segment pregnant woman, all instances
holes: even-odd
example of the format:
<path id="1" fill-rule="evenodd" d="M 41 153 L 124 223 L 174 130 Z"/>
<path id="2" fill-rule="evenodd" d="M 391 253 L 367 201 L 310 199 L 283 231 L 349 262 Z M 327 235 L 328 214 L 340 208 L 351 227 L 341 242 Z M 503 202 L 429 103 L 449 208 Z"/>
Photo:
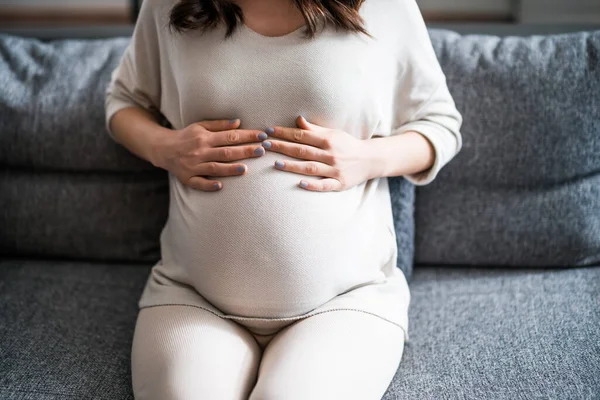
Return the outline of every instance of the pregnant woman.
<path id="1" fill-rule="evenodd" d="M 154 265 L 141 297 L 131 353 L 132 382 L 135 399 L 381 400 L 398 368 L 408 336 L 409 287 L 401 270 L 396 267 L 397 249 L 387 177 L 402 176 L 418 186 L 428 184 L 462 147 L 460 130 L 462 119 L 454 104 L 415 0 L 144 0 L 130 43 L 106 90 L 106 129 L 113 139 L 136 155 L 169 172 L 170 194 L 169 216 L 160 236 L 161 260 Z"/>

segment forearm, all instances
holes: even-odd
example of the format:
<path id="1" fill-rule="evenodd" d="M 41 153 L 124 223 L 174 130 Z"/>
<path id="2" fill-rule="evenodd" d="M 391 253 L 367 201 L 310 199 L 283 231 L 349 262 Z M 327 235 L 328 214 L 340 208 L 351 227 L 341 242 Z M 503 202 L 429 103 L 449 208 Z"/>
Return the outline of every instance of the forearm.
<path id="1" fill-rule="evenodd" d="M 159 124 L 150 112 L 140 107 L 127 107 L 116 112 L 111 119 L 110 124 L 116 142 L 117 142 L 136 155 L 141 158 L 152 163 L 153 165 L 158 166 L 156 156 L 156 150 L 158 146 L 167 134 L 171 133 L 170 129 L 166 128 Z"/>
<path id="2" fill-rule="evenodd" d="M 370 170 L 369 179 L 381 177 L 389 177 L 410 175 L 430 169 L 433 165 L 435 160 L 435 151 L 433 146 L 430 141 L 421 134 L 415 131 L 408 131 L 402 134 L 385 137 L 378 137 L 367 140 L 366 144 L 368 149 Z"/>

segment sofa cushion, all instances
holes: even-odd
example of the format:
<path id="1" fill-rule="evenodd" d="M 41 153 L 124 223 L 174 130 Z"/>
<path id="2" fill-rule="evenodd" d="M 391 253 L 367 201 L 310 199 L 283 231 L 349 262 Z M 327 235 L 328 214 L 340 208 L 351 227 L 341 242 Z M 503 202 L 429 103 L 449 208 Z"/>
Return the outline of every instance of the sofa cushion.
<path id="1" fill-rule="evenodd" d="M 557 266 L 591 265 L 600 263 L 600 96 L 600 31 L 527 37 L 465 36 L 435 29 L 430 35 L 458 109 L 463 113 L 463 150 L 440 173 L 437 180 L 426 186 L 417 188 L 415 211 L 416 235 L 415 262 L 423 264 L 451 264 Z"/>
<path id="2" fill-rule="evenodd" d="M 415 186 L 403 177 L 389 177 L 388 180 L 396 238 L 396 242 L 398 251 L 397 267 L 403 271 L 408 283 L 412 281 L 414 258 L 415 225 L 414 218 Z"/>
<path id="3" fill-rule="evenodd" d="M 121 58 L 130 38 L 118 38 L 99 40 L 62 40 L 43 42 L 36 39 L 0 34 L 0 94 L 0 165 L 16 168 L 28 168 L 75 172 L 88 171 L 134 172 L 151 170 L 155 168 L 152 164 L 132 154 L 114 142 L 104 132 L 104 92 L 110 79 L 110 74 Z"/>
<path id="4" fill-rule="evenodd" d="M 169 202 L 169 192 L 166 172 L 160 170 L 117 174 L 87 173 L 64 173 L 48 171 L 34 171 L 22 169 L 5 169 L 0 175 L 0 227 L 0 255 L 18 255 L 32 257 L 55 257 L 106 260 L 124 260 L 142 262 L 155 262 L 161 258 L 159 240 L 161 231 L 167 219 Z"/>
<path id="5" fill-rule="evenodd" d="M 0 260 L 0 342 L 0 398 L 5 400 L 30 399 L 134 399 L 131 393 L 130 350 L 138 310 L 137 303 L 150 270 L 150 266 L 38 260 L 15 259 Z"/>
<path id="6" fill-rule="evenodd" d="M 520 398 L 591 399 L 600 397 L 600 268 L 546 269 L 513 269 L 433 267 L 420 267 L 415 269 L 411 285 L 412 297 L 409 313 L 410 341 L 406 344 L 402 362 L 383 399 L 513 399 Z M 8 400 L 25 399 L 133 399 L 131 388 L 130 353 L 137 312 L 137 303 L 151 266 L 63 261 L 6 259 L 0 262 L 0 368 L 0 398 Z"/>
<path id="7" fill-rule="evenodd" d="M 412 296 L 409 317 L 410 342 L 406 346 L 401 365 L 384 400 L 401 399 L 493 399 L 498 400 L 531 399 L 600 399 L 600 267 L 540 268 L 433 266 L 415 268 L 411 292 Z"/>

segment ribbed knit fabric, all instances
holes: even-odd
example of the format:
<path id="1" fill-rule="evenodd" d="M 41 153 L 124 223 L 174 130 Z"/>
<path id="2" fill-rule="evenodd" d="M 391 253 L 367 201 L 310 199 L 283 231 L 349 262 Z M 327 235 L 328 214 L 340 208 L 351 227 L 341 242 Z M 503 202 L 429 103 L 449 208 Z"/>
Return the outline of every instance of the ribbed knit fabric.
<path id="1" fill-rule="evenodd" d="M 317 125 L 340 129 L 363 140 L 416 130 L 428 138 L 436 150 L 435 165 L 429 170 L 406 178 L 420 186 L 431 182 L 443 166 L 459 151 L 462 144 L 459 130 L 462 119 L 447 88 L 445 78 L 434 53 L 423 19 L 414 0 L 367 0 L 360 11 L 373 38 L 325 27 L 312 41 L 303 37 L 303 27 L 282 37 L 265 37 L 242 24 L 231 39 L 224 40 L 224 26 L 203 33 L 195 31 L 182 35 L 168 31 L 168 14 L 175 1 L 145 0 L 130 43 L 106 91 L 106 128 L 111 137 L 110 118 L 120 109 L 136 105 L 166 118 L 176 130 L 203 120 L 241 118 L 241 128 L 262 129 L 275 125 L 294 126 L 298 114 Z M 245 176 L 219 177 L 224 186 L 219 192 L 205 192 L 187 187 L 170 173 L 170 215 L 161 235 L 162 259 L 154 268 L 138 305 L 183 304 L 202 306 L 228 318 L 257 319 L 297 318 L 328 309 L 356 309 L 375 314 L 408 330 L 409 289 L 403 274 L 396 266 L 397 252 L 387 178 L 375 178 L 342 192 L 311 192 L 298 187 L 300 178 L 318 179 L 274 169 L 274 161 L 294 159 L 268 150 L 263 157 L 241 160 L 249 167 Z"/>
<path id="2" fill-rule="evenodd" d="M 253 400 L 279 399 L 292 400 L 323 399 L 368 400 L 382 399 L 399 367 L 404 351 L 403 330 L 371 315 L 349 311 L 325 312 L 295 323 L 280 322 L 276 333 L 267 339 L 252 334 L 236 323 L 224 320 L 196 307 L 178 306 L 145 307 L 139 313 L 133 338 L 131 367 L 133 392 L 136 400 L 193 399 L 220 399 Z"/>

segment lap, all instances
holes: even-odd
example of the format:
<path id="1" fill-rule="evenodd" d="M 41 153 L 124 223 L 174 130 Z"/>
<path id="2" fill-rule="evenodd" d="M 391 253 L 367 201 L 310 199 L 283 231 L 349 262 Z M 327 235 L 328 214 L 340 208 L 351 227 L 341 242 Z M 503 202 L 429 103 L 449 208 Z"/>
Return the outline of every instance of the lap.
<path id="1" fill-rule="evenodd" d="M 349 310 L 335 310 L 314 315 L 299 321 L 281 330 L 270 342 L 263 352 L 256 385 L 251 394 L 249 400 L 299 399 L 341 399 L 380 400 L 387 390 L 400 364 L 404 348 L 404 338 L 402 328 L 377 316 L 364 312 Z"/>
<path id="2" fill-rule="evenodd" d="M 232 321 L 223 319 L 201 308 L 186 306 L 169 306 L 141 308 L 138 316 L 133 339 L 131 361 L 133 390 L 136 400 L 154 399 L 169 400 L 208 398 L 246 400 L 256 380 L 256 376 L 261 354 L 261 350 L 253 336 L 244 328 Z"/>

